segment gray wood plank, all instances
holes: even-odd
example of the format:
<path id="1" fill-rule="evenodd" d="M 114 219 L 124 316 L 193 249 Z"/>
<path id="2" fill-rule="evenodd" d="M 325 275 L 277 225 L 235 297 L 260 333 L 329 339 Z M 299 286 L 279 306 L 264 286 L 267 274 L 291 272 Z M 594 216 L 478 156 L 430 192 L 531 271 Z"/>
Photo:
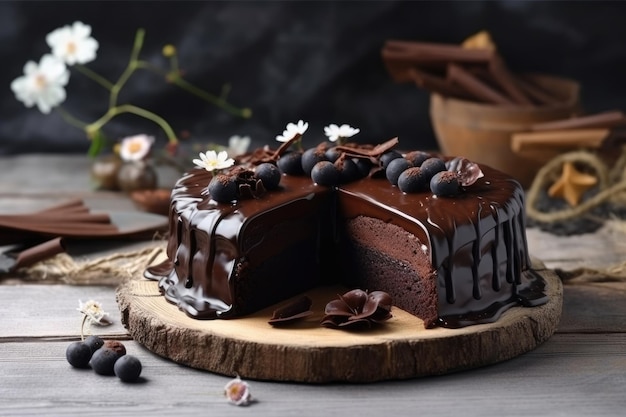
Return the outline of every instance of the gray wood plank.
<path id="1" fill-rule="evenodd" d="M 120 320 L 120 313 L 115 300 L 115 291 L 114 287 L 98 286 L 38 285 L 0 285 L 0 303 L 4 315 L 0 321 L 0 342 L 32 338 L 53 339 L 57 338 L 76 339 L 80 334 L 82 315 L 77 309 L 79 305 L 79 300 L 85 302 L 91 299 L 101 302 L 103 308 L 109 315 L 114 324 L 105 327 L 99 326 L 85 326 L 86 331 L 90 329 L 95 334 L 123 337 L 128 335 Z"/>
<path id="2" fill-rule="evenodd" d="M 591 335 L 557 335 L 535 350 L 512 360 L 476 370 L 436 377 L 358 385 L 348 384 L 311 385 L 250 381 L 252 393 L 259 401 L 248 409 L 228 405 L 221 394 L 224 384 L 231 378 L 179 366 L 152 354 L 133 342 L 124 342 L 129 353 L 137 356 L 142 361 L 144 382 L 136 384 L 124 384 L 116 378 L 100 376 L 91 371 L 71 368 L 63 356 L 68 342 L 26 343 L 0 343 L 0 364 L 3 376 L 0 380 L 0 415 L 22 416 L 31 415 L 154 415 L 243 415 L 250 412 L 257 416 L 298 415 L 302 416 L 337 415 L 341 413 L 363 417 L 384 415 L 403 416 L 427 415 L 432 416 L 528 416 L 532 415 L 607 416 L 623 415 L 626 385 L 626 353 L 623 348 L 626 343 L 626 334 L 595 334 Z"/>

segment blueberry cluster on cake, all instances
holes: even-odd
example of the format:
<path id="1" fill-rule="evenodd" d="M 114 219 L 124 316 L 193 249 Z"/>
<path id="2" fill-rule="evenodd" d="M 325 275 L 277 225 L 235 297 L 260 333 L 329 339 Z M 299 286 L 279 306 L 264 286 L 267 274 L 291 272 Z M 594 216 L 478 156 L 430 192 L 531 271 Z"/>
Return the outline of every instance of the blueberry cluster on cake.
<path id="1" fill-rule="evenodd" d="M 396 306 L 422 319 L 426 327 L 459 327 L 497 320 L 501 313 L 512 306 L 535 306 L 546 302 L 543 279 L 531 270 L 524 225 L 524 191 L 518 182 L 508 175 L 460 157 L 447 157 L 423 151 L 400 152 L 397 137 L 378 145 L 365 145 L 325 142 L 308 149 L 298 149 L 305 126 L 299 124 L 277 137 L 283 144 L 276 149 L 261 148 L 240 157 L 225 169 L 204 156 L 197 167 L 179 179 L 172 192 L 166 262 L 147 269 L 145 276 L 157 280 L 165 297 L 194 319 L 240 318 L 319 286 L 340 284 L 348 288 L 388 292 Z"/>

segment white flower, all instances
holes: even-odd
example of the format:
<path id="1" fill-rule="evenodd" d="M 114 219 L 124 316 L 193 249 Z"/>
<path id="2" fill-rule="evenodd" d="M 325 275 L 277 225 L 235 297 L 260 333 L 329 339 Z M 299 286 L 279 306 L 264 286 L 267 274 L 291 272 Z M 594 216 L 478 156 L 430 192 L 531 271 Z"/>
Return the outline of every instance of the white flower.
<path id="1" fill-rule="evenodd" d="M 246 153 L 252 139 L 248 136 L 242 136 L 234 135 L 229 138 L 228 150 L 227 151 L 230 156 L 237 156 Z"/>
<path id="2" fill-rule="evenodd" d="M 86 319 L 92 324 L 103 325 L 108 325 L 112 324 L 111 320 L 108 318 L 108 314 L 102 308 L 101 303 L 94 300 L 89 300 L 84 303 L 79 299 L 79 306 L 77 310 L 84 314 Z"/>
<path id="3" fill-rule="evenodd" d="M 331 124 L 324 128 L 324 132 L 331 142 L 340 141 L 343 139 L 349 138 L 355 135 L 360 132 L 360 129 L 351 127 L 347 124 L 343 124 L 339 126 L 335 124 Z"/>
<path id="4" fill-rule="evenodd" d="M 47 114 L 55 107 L 64 101 L 66 97 L 66 93 L 64 87 L 69 81 L 69 72 L 64 63 L 50 54 L 47 54 L 43 56 L 38 64 L 32 61 L 28 61 L 24 67 L 24 75 L 14 80 L 11 84 L 11 88 L 18 100 L 23 102 L 26 107 L 33 107 L 35 104 L 42 113 Z"/>
<path id="5" fill-rule="evenodd" d="M 148 154 L 154 141 L 154 137 L 143 134 L 131 136 L 122 139 L 119 153 L 122 160 L 127 161 L 140 161 Z"/>
<path id="6" fill-rule="evenodd" d="M 224 389 L 225 396 L 228 398 L 229 403 L 240 406 L 245 406 L 249 404 L 253 401 L 250 391 L 249 384 L 242 380 L 238 376 L 227 383 Z"/>
<path id="7" fill-rule="evenodd" d="M 79 21 L 75 21 L 72 26 L 68 25 L 57 29 L 53 31 L 46 36 L 46 42 L 52 49 L 53 55 L 61 59 L 69 65 L 80 64 L 84 64 L 94 60 L 96 57 L 96 52 L 98 48 L 98 43 L 94 38 L 90 37 L 92 27 Z"/>
<path id="8" fill-rule="evenodd" d="M 234 164 L 234 160 L 228 157 L 228 153 L 225 151 L 221 151 L 217 154 L 215 150 L 210 150 L 205 153 L 200 152 L 199 155 L 201 159 L 193 159 L 193 163 L 199 167 L 206 169 L 208 171 L 212 171 L 227 168 Z"/>
<path id="9" fill-rule="evenodd" d="M 292 139 L 297 134 L 303 135 L 308 128 L 308 123 L 301 120 L 299 120 L 297 124 L 291 123 L 287 124 L 286 128 L 281 135 L 276 136 L 276 140 L 280 142 L 287 142 Z"/>

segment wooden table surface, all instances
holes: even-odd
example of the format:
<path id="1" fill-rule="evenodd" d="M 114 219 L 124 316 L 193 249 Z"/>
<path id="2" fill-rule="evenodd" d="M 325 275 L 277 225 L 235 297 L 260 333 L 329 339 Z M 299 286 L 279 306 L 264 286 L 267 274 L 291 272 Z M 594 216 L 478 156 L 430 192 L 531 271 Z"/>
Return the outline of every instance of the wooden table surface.
<path id="1" fill-rule="evenodd" d="M 538 415 L 589 416 L 626 415 L 626 286 L 622 283 L 565 284 L 562 318 L 554 335 L 536 349 L 513 359 L 482 368 L 441 376 L 366 384 L 328 384 L 318 385 L 249 381 L 253 395 L 258 401 L 247 408 L 229 405 L 223 396 L 223 387 L 231 378 L 181 366 L 153 354 L 131 339 L 121 323 L 115 297 L 115 286 L 48 284 L 4 275 L 0 280 L 0 303 L 3 317 L 0 321 L 0 416 L 48 415 L 53 416 L 198 415 L 316 416 L 321 415 L 388 416 L 529 416 Z M 88 176 L 89 162 L 84 156 L 24 155 L 0 158 L 0 213 L 25 212 L 73 197 L 81 198 L 94 209 L 132 211 L 137 209 L 124 194 L 91 190 Z M 125 384 L 115 377 L 99 376 L 92 371 L 72 368 L 65 359 L 65 349 L 71 341 L 79 340 L 81 315 L 77 310 L 78 300 L 98 299 L 113 319 L 113 326 L 92 329 L 94 333 L 123 341 L 129 353 L 138 356 L 144 366 L 141 383 Z M 597 233 L 562 239 L 533 229 L 528 230 L 530 252 L 549 267 L 567 270 L 583 267 L 607 267 L 623 261 L 623 232 L 609 225 Z M 127 249 L 129 242 L 91 242 L 89 257 Z M 165 176 L 165 186 L 176 176 L 169 171 Z"/>

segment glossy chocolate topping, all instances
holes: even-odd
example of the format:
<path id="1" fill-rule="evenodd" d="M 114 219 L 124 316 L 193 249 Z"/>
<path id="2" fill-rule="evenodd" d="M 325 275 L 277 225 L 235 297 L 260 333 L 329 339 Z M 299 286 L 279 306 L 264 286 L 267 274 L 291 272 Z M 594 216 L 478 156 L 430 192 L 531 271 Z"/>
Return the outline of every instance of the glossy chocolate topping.
<path id="1" fill-rule="evenodd" d="M 160 280 L 160 287 L 167 299 L 175 303 L 188 314 L 198 318 L 235 317 L 255 311 L 322 283 L 320 275 L 341 283 L 343 278 L 325 274 L 327 264 L 332 264 L 333 244 L 337 243 L 337 231 L 342 223 L 358 216 L 366 216 L 396 225 L 418 238 L 430 258 L 437 285 L 439 319 L 427 326 L 457 327 L 496 320 L 503 311 L 514 305 L 536 305 L 546 301 L 541 278 L 530 270 L 525 233 L 522 189 L 518 182 L 501 172 L 481 165 L 484 175 L 454 198 L 436 197 L 430 191 L 406 195 L 385 179 L 367 178 L 337 187 L 325 187 L 314 184 L 309 177 L 283 175 L 279 189 L 259 197 L 226 204 L 212 201 L 205 191 L 212 175 L 205 170 L 197 169 L 181 178 L 173 190 L 170 218 L 170 234 L 167 251 L 170 261 L 149 269 L 145 276 Z M 369 289 L 388 291 L 382 287 Z M 279 263 L 271 266 L 272 259 Z M 283 268 L 285 262 L 291 266 Z"/>

